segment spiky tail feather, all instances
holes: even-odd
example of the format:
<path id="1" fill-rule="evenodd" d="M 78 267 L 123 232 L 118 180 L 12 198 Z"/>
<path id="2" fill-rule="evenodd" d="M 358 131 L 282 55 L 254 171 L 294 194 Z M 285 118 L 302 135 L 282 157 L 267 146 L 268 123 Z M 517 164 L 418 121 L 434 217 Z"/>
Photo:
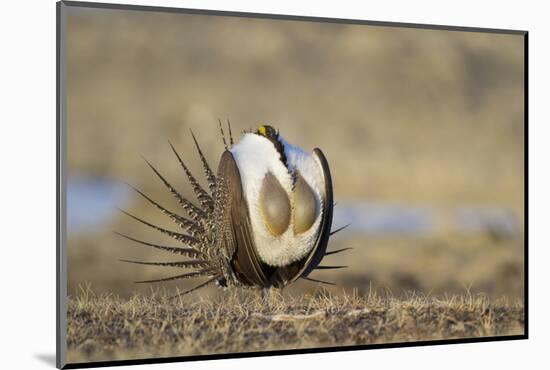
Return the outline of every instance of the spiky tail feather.
<path id="1" fill-rule="evenodd" d="M 181 297 L 195 291 L 207 286 L 208 285 L 214 282 L 218 279 L 220 279 L 220 276 L 214 276 L 206 281 L 188 290 L 170 297 L 169 299 L 171 300 L 176 298 Z"/>
<path id="2" fill-rule="evenodd" d="M 202 163 L 203 167 L 208 183 L 211 193 L 214 193 L 216 190 L 216 178 L 207 162 L 205 157 L 204 156 L 196 138 L 192 131 L 191 130 L 191 134 L 198 152 Z"/>
<path id="3" fill-rule="evenodd" d="M 144 159 L 147 164 L 160 179 L 172 194 L 176 198 L 178 202 L 189 214 L 192 219 L 196 221 L 206 218 L 206 213 L 201 209 L 182 196 L 159 172 L 151 163 Z"/>
<path id="4" fill-rule="evenodd" d="M 184 170 L 185 173 L 202 207 L 206 209 L 210 212 L 214 209 L 214 203 L 212 198 L 200 185 L 181 158 L 180 156 L 172 144 L 169 142 L 170 147 L 176 156 L 179 163 Z"/>
<path id="5" fill-rule="evenodd" d="M 190 279 L 210 276 L 210 279 L 203 283 L 174 297 L 183 296 L 204 287 L 217 280 L 223 278 L 223 272 L 222 263 L 218 260 L 221 255 L 210 250 L 215 247 L 207 234 L 211 231 L 208 225 L 214 209 L 214 201 L 217 189 L 217 180 L 206 160 L 195 136 L 191 133 L 201 161 L 211 195 L 200 185 L 180 156 L 173 145 L 168 142 L 186 176 L 200 204 L 200 208 L 194 204 L 180 194 L 160 173 L 151 163 L 144 158 L 146 163 L 187 213 L 191 219 L 186 218 L 167 209 L 138 189 L 130 185 L 129 186 L 189 234 L 184 234 L 162 228 L 125 211 L 120 211 L 137 221 L 162 233 L 186 245 L 185 247 L 174 247 L 156 244 L 137 239 L 121 233 L 116 232 L 116 234 L 137 243 L 175 254 L 179 254 L 194 259 L 185 261 L 163 262 L 153 262 L 122 259 L 122 262 L 145 265 L 199 269 L 188 273 L 157 279 L 137 281 L 136 283 L 153 283 L 184 279 Z M 234 143 L 230 130 L 230 144 Z"/>

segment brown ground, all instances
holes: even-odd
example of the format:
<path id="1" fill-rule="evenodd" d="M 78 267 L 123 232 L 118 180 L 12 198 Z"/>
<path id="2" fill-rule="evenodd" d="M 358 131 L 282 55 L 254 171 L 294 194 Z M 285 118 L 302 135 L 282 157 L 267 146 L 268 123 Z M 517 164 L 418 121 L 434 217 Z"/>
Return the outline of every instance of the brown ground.
<path id="1" fill-rule="evenodd" d="M 462 295 L 441 299 L 411 294 L 406 298 L 400 299 L 373 294 L 361 296 L 355 292 L 336 296 L 325 293 L 294 298 L 273 291 L 263 298 L 256 291 L 226 292 L 216 300 L 197 300 L 185 299 L 168 301 L 162 292 L 149 295 L 136 295 L 127 301 L 111 295 L 96 295 L 89 289 L 83 289 L 79 296 L 69 300 L 68 362 L 242 352 L 364 344 L 524 334 L 524 311 L 520 301 L 490 300 L 482 295 Z"/>

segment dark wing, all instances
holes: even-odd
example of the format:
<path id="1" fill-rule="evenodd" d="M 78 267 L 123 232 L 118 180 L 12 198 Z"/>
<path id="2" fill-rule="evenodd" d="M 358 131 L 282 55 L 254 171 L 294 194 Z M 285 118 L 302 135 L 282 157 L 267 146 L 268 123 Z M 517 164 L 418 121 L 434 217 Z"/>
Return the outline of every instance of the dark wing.
<path id="1" fill-rule="evenodd" d="M 324 214 L 315 246 L 308 260 L 305 265 L 305 269 L 301 272 L 300 276 L 307 277 L 311 271 L 317 267 L 325 255 L 330 235 L 332 224 L 334 202 L 333 199 L 333 191 L 331 173 L 326 158 L 321 150 L 315 147 L 314 152 L 321 164 L 325 182 L 325 195 L 323 213 Z M 294 280 L 298 278 L 297 276 Z"/>
<path id="2" fill-rule="evenodd" d="M 225 151 L 221 158 L 218 169 L 218 181 L 220 201 L 218 207 L 223 210 L 220 215 L 221 223 L 219 231 L 222 235 L 224 247 L 229 258 L 233 271 L 241 283 L 248 285 L 264 286 L 269 285 L 269 268 L 261 262 L 256 252 L 246 199 L 243 194 L 239 170 L 231 152 Z"/>
<path id="3" fill-rule="evenodd" d="M 296 281 L 299 277 L 307 277 L 311 271 L 318 266 L 325 254 L 331 230 L 333 213 L 333 193 L 332 180 L 329 167 L 326 158 L 320 149 L 315 148 L 313 152 L 318 159 L 320 163 L 324 177 L 323 210 L 319 233 L 311 252 L 304 258 L 288 266 L 278 268 L 272 277 L 271 282 L 273 285 L 281 287 L 286 285 L 290 282 Z"/>

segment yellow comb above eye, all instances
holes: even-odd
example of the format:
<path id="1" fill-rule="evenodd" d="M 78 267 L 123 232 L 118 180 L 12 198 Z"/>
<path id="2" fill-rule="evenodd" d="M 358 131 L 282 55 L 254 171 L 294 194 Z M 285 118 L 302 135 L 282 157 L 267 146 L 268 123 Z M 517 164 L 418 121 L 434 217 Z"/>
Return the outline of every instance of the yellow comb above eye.
<path id="1" fill-rule="evenodd" d="M 263 136 L 266 136 L 266 127 L 262 124 L 261 123 L 258 129 L 258 133 Z"/>

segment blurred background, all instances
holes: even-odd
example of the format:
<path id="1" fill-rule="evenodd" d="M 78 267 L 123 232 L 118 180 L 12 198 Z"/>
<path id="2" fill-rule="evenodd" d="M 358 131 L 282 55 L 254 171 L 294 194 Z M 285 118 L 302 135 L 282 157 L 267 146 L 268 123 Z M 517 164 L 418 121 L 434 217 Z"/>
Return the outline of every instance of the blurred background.
<path id="1" fill-rule="evenodd" d="M 182 270 L 123 264 L 119 259 L 168 260 L 175 257 L 115 236 L 115 230 L 152 242 L 175 243 L 120 213 L 117 206 L 163 227 L 175 229 L 169 220 L 125 185 L 128 181 L 174 212 L 179 207 L 141 158 L 146 157 L 187 197 L 193 194 L 167 142 L 171 140 L 196 175 L 202 179 L 200 163 L 188 131 L 193 129 L 212 167 L 216 167 L 223 149 L 216 120 L 231 120 L 234 136 L 263 122 L 276 126 L 287 140 L 306 149 L 321 147 L 330 162 L 336 197 L 334 228 L 351 222 L 351 226 L 331 239 L 330 249 L 353 247 L 353 251 L 328 257 L 325 264 L 349 264 L 349 269 L 312 273 L 312 277 L 337 282 L 334 293 L 357 288 L 361 293 L 374 289 L 398 296 L 412 290 L 439 295 L 470 292 L 513 298 L 523 298 L 524 208 L 524 56 L 522 36 L 450 31 L 133 11 L 69 8 L 67 36 L 68 170 L 68 294 L 76 295 L 81 284 L 90 283 L 93 289 L 128 296 L 137 291 L 147 292 L 156 285 L 134 285 L 133 281 L 172 275 Z M 317 291 L 321 286 L 301 280 L 285 291 L 291 294 Z M 163 285 L 166 289 L 189 288 L 193 283 L 177 282 Z"/>

